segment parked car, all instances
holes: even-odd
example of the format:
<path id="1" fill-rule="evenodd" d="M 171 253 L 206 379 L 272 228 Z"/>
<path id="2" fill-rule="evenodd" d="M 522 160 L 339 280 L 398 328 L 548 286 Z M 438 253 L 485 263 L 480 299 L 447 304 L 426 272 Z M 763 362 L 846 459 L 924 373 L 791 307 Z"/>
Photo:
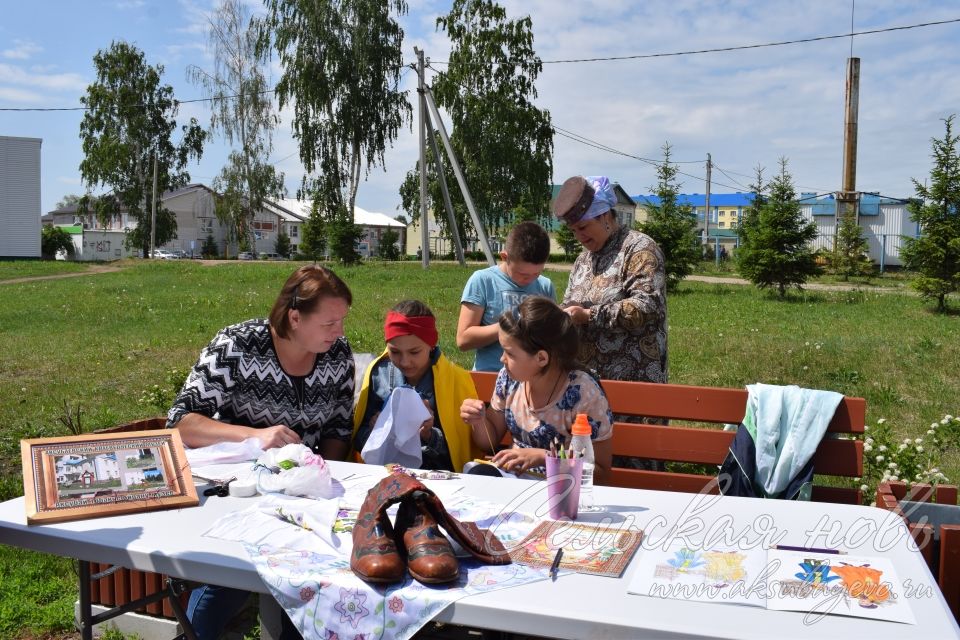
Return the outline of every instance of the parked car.
<path id="1" fill-rule="evenodd" d="M 240 260 L 254 260 L 255 258 L 252 252 L 240 252 L 238 255 L 237 259 Z"/>
<path id="2" fill-rule="evenodd" d="M 190 256 L 185 250 L 181 249 L 174 249 L 169 252 L 177 259 L 188 259 Z"/>
<path id="3" fill-rule="evenodd" d="M 261 252 L 258 256 L 260 260 L 280 260 L 281 258 L 278 253 L 272 252 Z"/>
<path id="4" fill-rule="evenodd" d="M 151 255 L 152 258 L 157 259 L 177 259 L 178 257 L 169 250 L 161 249 L 155 249 Z"/>

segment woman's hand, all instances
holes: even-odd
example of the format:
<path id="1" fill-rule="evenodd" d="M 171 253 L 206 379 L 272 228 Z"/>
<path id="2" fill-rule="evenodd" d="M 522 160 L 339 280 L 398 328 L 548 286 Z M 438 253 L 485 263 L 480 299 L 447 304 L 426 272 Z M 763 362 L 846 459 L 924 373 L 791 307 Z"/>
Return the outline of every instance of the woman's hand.
<path id="1" fill-rule="evenodd" d="M 543 466 L 545 465 L 546 450 L 533 448 L 522 448 L 517 447 L 509 449 L 503 450 L 499 452 L 491 458 L 492 462 L 502 469 L 511 473 L 520 474 L 532 468 Z"/>
<path id="2" fill-rule="evenodd" d="M 485 404 L 482 400 L 468 398 L 463 401 L 460 412 L 461 417 L 464 422 L 473 427 L 483 427 L 486 416 L 486 409 Z"/>
<path id="3" fill-rule="evenodd" d="M 261 448 L 265 450 L 272 448 L 282 447 L 288 444 L 296 444 L 301 442 L 300 436 L 295 431 L 284 425 L 277 425 L 257 430 L 256 436 L 260 442 Z"/>
<path id="4" fill-rule="evenodd" d="M 571 318 L 575 325 L 584 325 L 589 323 L 590 319 L 590 312 L 588 308 L 574 305 L 574 306 L 565 307 L 564 310 Z"/>

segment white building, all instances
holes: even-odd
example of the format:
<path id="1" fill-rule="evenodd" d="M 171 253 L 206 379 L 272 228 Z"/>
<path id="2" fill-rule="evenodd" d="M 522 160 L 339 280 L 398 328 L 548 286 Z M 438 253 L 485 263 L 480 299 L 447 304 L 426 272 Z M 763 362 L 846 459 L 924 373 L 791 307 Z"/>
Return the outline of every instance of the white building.
<path id="1" fill-rule="evenodd" d="M 161 197 L 162 206 L 174 213 L 177 223 L 177 237 L 157 248 L 182 251 L 189 256 L 200 256 L 205 239 L 212 235 L 220 255 L 235 257 L 238 252 L 236 239 L 231 239 L 226 226 L 217 219 L 215 212 L 215 193 L 204 184 L 191 184 L 182 188 L 164 193 Z M 43 217 L 43 222 L 65 227 L 72 233 L 82 233 L 82 238 L 75 238 L 76 260 L 109 260 L 139 255 L 138 251 L 127 250 L 124 241 L 126 232 L 136 227 L 137 221 L 124 210 L 104 227 L 92 214 L 80 215 L 76 204 L 52 211 Z M 254 217 L 255 255 L 276 253 L 276 242 L 279 234 L 282 230 L 290 239 L 292 253 L 297 253 L 302 237 L 302 226 L 311 213 L 312 201 L 299 201 L 295 199 L 267 200 Z M 355 206 L 354 219 L 356 224 L 364 227 L 365 235 L 358 245 L 358 251 L 364 258 L 379 255 L 380 238 L 385 230 L 392 229 L 399 233 L 398 247 L 402 250 L 406 238 L 406 226 L 384 214 L 367 211 Z"/>
<path id="2" fill-rule="evenodd" d="M 0 221 L 3 231 L 0 235 L 0 258 L 39 258 L 41 254 L 40 191 L 40 153 L 42 140 L 38 138 L 0 136 Z"/>

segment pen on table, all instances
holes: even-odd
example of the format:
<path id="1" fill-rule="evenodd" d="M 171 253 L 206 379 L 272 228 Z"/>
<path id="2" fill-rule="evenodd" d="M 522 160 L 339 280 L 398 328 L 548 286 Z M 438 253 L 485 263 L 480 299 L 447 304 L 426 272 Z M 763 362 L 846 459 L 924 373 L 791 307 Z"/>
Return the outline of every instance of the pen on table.
<path id="1" fill-rule="evenodd" d="M 557 577 L 557 574 L 563 553 L 562 547 L 558 548 L 549 572 L 552 581 L 555 581 Z"/>
<path id="2" fill-rule="evenodd" d="M 783 545 L 773 545 L 773 548 L 780 550 L 829 554 L 844 554 L 844 552 L 836 549 L 818 548 Z"/>

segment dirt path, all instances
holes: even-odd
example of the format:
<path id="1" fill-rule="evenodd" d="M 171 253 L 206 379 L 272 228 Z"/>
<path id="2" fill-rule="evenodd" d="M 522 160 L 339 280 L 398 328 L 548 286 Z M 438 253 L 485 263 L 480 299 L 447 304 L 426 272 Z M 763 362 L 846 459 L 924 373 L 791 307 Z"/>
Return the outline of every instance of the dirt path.
<path id="1" fill-rule="evenodd" d="M 86 271 L 37 276 L 31 276 L 16 278 L 5 280 L 0 280 L 0 285 L 24 283 L 35 281 L 50 280 L 77 277 L 122 271 L 124 267 L 104 265 L 91 265 Z"/>

